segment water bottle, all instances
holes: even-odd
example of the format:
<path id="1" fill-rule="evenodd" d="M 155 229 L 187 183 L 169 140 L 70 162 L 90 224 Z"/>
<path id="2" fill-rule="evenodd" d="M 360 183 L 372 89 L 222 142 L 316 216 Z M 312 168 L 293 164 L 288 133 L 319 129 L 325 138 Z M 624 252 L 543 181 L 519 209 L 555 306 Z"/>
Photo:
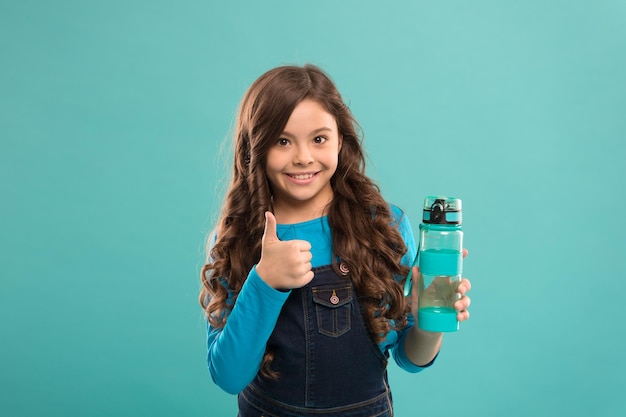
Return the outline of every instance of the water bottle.
<path id="1" fill-rule="evenodd" d="M 434 332 L 450 332 L 459 330 L 459 324 L 454 304 L 459 299 L 457 289 L 461 279 L 463 261 L 462 250 L 463 238 L 462 225 L 462 203 L 460 199 L 452 197 L 427 196 L 424 201 L 423 220 L 419 227 L 420 231 L 420 239 L 418 257 L 419 270 L 418 327 L 424 330 Z"/>

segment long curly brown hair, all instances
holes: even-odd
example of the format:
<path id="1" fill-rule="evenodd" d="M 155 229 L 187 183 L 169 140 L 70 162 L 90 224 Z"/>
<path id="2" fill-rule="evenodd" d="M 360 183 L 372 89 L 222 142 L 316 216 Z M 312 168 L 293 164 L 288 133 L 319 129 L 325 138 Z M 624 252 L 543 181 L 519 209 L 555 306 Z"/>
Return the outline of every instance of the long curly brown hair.
<path id="1" fill-rule="evenodd" d="M 216 240 L 208 246 L 207 262 L 201 270 L 202 287 L 199 299 L 211 326 L 218 328 L 223 327 L 250 270 L 260 259 L 265 220 L 264 213 L 271 209 L 272 191 L 265 174 L 266 158 L 269 149 L 279 137 L 296 105 L 306 98 L 316 100 L 336 119 L 339 133 L 343 139 L 336 171 L 331 180 L 334 197 L 327 210 L 328 220 L 332 231 L 333 259 L 339 259 L 348 265 L 352 282 L 361 304 L 368 329 L 375 343 L 382 341 L 388 332 L 405 326 L 408 309 L 401 285 L 395 277 L 407 275 L 409 269 L 400 263 L 407 249 L 388 205 L 384 200 L 377 185 L 365 175 L 365 160 L 359 126 L 331 79 L 318 67 L 312 65 L 279 67 L 266 72 L 251 85 L 241 101 L 234 136 L 234 163 L 229 187 L 215 232 Z M 268 352 L 262 368 L 268 370 L 271 356 Z M 332 266 L 339 272 L 337 262 Z M 234 296 L 229 300 L 229 291 Z"/>

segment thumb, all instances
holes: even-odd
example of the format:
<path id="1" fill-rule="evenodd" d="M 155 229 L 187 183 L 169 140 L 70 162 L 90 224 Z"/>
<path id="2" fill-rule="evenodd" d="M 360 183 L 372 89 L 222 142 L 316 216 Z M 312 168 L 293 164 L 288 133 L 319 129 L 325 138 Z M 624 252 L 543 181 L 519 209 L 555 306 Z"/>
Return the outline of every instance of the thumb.
<path id="1" fill-rule="evenodd" d="M 265 226 L 263 238 L 263 242 L 270 242 L 279 241 L 276 231 L 276 221 L 275 217 L 272 212 L 267 211 L 265 214 Z"/>

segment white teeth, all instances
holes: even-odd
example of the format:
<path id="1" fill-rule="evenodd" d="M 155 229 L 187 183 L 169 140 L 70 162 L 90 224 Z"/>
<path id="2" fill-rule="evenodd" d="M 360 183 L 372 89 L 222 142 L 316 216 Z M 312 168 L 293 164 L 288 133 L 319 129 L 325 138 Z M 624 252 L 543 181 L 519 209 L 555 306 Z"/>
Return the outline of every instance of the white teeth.
<path id="1" fill-rule="evenodd" d="M 300 175 L 289 175 L 293 178 L 299 180 L 305 180 L 309 179 L 313 177 L 313 174 L 304 174 Z"/>

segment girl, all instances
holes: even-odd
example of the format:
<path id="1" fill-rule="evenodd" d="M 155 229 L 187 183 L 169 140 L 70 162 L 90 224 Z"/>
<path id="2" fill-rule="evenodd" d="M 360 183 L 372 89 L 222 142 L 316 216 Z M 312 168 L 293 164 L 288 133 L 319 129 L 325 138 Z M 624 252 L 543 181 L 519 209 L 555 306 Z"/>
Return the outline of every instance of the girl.
<path id="1" fill-rule="evenodd" d="M 265 73 L 252 84 L 242 100 L 236 124 L 234 164 L 231 182 L 216 229 L 209 241 L 208 260 L 201 272 L 202 287 L 200 301 L 208 320 L 208 366 L 214 382 L 229 393 L 238 394 L 239 416 L 392 416 L 391 396 L 387 381 L 386 365 L 390 353 L 401 368 L 416 373 L 432 364 L 440 348 L 443 334 L 425 332 L 415 327 L 417 295 L 414 290 L 410 304 L 403 296 L 402 281 L 417 250 L 409 221 L 398 208 L 384 201 L 377 186 L 365 174 L 364 155 L 355 120 L 330 78 L 316 66 L 281 66 Z M 459 286 L 458 320 L 467 320 L 469 280 L 464 279 Z"/>

